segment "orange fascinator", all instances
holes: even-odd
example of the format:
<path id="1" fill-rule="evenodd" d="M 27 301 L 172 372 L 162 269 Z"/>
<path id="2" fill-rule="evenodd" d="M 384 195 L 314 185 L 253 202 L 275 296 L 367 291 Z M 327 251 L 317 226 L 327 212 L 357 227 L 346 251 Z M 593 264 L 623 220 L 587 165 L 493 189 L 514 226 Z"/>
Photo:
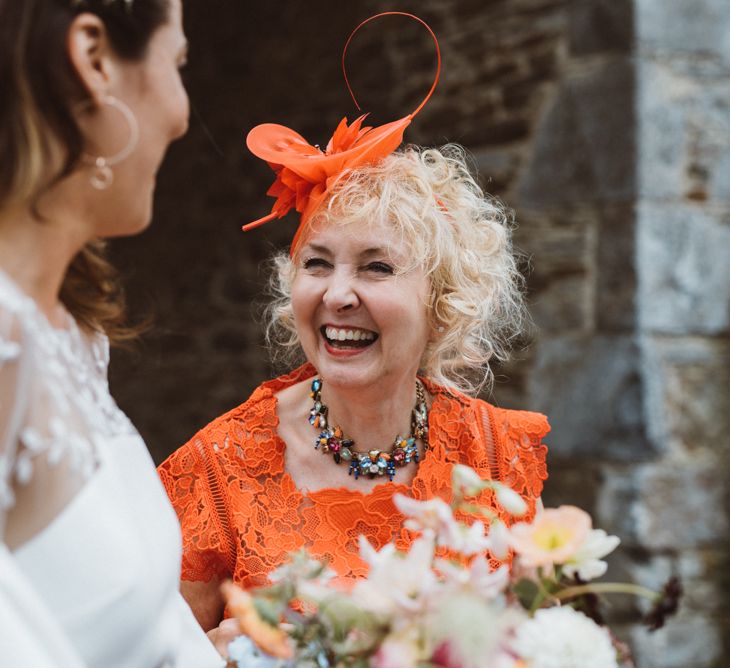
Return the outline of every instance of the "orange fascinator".
<path id="1" fill-rule="evenodd" d="M 281 218 L 294 208 L 301 214 L 300 223 L 291 245 L 291 253 L 295 250 L 309 219 L 342 175 L 359 167 L 376 162 L 393 152 L 402 142 L 405 129 L 433 94 L 439 78 L 441 62 L 439 45 L 435 35 L 429 26 L 417 16 L 402 12 L 385 12 L 370 17 L 357 26 L 348 39 L 343 50 L 342 61 L 343 72 L 348 89 L 359 111 L 359 106 L 348 81 L 345 65 L 345 58 L 349 44 L 359 29 L 370 21 L 384 16 L 399 15 L 411 18 L 424 25 L 432 37 L 436 46 L 437 66 L 434 82 L 425 98 L 414 111 L 399 120 L 377 127 L 362 126 L 367 114 L 361 116 L 348 126 L 347 118 L 342 119 L 324 151 L 308 143 L 301 135 L 282 125 L 266 123 L 254 127 L 247 136 L 247 146 L 252 153 L 267 162 L 276 175 L 276 180 L 266 193 L 276 198 L 270 214 L 242 227 L 247 231 L 277 218 Z"/>

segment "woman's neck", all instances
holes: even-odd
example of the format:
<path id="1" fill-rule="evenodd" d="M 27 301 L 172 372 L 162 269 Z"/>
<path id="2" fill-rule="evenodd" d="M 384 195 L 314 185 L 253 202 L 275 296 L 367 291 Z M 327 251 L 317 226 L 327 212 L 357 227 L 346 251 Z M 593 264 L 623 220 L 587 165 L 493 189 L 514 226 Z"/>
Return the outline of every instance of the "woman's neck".
<path id="1" fill-rule="evenodd" d="M 62 206 L 44 207 L 41 220 L 34 216 L 30 207 L 26 204 L 6 208 L 0 212 L 0 267 L 27 295 L 31 297 L 53 325 L 62 326 L 62 311 L 60 307 L 59 292 L 70 262 L 83 245 L 89 240 L 83 225 Z"/>
<path id="2" fill-rule="evenodd" d="M 330 426 L 340 426 L 345 437 L 353 440 L 357 451 L 374 449 L 389 450 L 397 436 L 408 437 L 411 433 L 411 415 L 416 402 L 416 377 L 414 372 L 390 383 L 383 383 L 373 387 L 357 388 L 329 387 L 323 380 L 322 401 L 328 408 L 328 421 Z"/>

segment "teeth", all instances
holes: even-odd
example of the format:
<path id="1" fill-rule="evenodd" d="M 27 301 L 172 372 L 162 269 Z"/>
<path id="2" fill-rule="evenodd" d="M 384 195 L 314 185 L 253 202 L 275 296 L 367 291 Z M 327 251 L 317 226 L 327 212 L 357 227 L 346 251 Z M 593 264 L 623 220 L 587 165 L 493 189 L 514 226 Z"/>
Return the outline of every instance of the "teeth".
<path id="1" fill-rule="evenodd" d="M 356 341 L 369 341 L 374 339 L 375 333 L 361 330 L 340 329 L 333 327 L 325 327 L 325 334 L 330 340 L 343 341 L 349 340 Z"/>

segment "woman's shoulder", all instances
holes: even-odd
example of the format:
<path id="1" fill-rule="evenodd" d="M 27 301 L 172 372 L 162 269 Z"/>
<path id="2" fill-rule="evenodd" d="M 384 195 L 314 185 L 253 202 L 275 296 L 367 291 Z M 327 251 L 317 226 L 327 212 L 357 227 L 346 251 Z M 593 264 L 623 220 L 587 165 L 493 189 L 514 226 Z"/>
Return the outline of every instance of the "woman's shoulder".
<path id="1" fill-rule="evenodd" d="M 440 385 L 425 377 L 424 382 L 435 403 L 451 414 L 459 414 L 459 419 L 467 422 L 471 418 L 485 423 L 493 422 L 495 428 L 511 434 L 522 433 L 542 438 L 550 431 L 550 427 L 547 416 L 541 413 L 525 410 L 512 409 L 500 407 L 481 398 L 469 396 L 457 390 Z"/>
<path id="2" fill-rule="evenodd" d="M 177 470 L 180 466 L 196 468 L 207 467 L 214 460 L 218 469 L 235 470 L 237 474 L 256 476 L 265 473 L 276 473 L 282 468 L 284 447 L 278 435 L 279 418 L 277 408 L 278 402 L 277 395 L 284 390 L 316 374 L 313 367 L 307 364 L 279 377 L 261 383 L 244 402 L 212 420 L 164 461 L 158 469 L 161 473 L 168 470 Z"/>
<path id="3" fill-rule="evenodd" d="M 260 426 L 276 427 L 277 394 L 282 391 L 316 374 L 316 370 L 309 363 L 274 379 L 268 380 L 257 386 L 245 401 L 214 419 L 199 431 L 197 435 L 209 435 L 234 430 L 239 431 L 242 424 L 252 428 Z"/>
<path id="4" fill-rule="evenodd" d="M 548 448 L 543 439 L 551 429 L 546 415 L 536 412 L 497 407 L 482 400 L 476 399 L 477 409 L 487 415 L 497 444 L 495 464 L 500 473 L 500 479 L 518 492 L 536 499 L 542 494 L 543 483 L 548 478 L 547 460 Z"/>
<path id="5" fill-rule="evenodd" d="M 511 409 L 494 406 L 483 400 L 478 399 L 479 404 L 486 405 L 498 427 L 502 429 L 505 433 L 514 434 L 524 434 L 530 437 L 535 437 L 541 439 L 548 434 L 551 429 L 549 422 L 548 417 L 542 413 L 518 409 Z"/>

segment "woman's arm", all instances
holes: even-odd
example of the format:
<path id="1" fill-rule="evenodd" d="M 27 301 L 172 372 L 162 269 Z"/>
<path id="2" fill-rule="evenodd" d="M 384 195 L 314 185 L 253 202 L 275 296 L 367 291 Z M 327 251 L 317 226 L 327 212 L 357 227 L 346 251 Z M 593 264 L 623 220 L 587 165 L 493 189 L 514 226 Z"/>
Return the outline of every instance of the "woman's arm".
<path id="1" fill-rule="evenodd" d="M 224 602 L 220 590 L 220 580 L 215 576 L 206 582 L 181 581 L 181 593 L 188 603 L 199 623 L 218 652 L 222 657 L 227 658 L 229 643 L 242 633 L 237 619 L 223 619 Z"/>
<path id="2" fill-rule="evenodd" d="M 214 575 L 209 581 L 181 581 L 180 590 L 201 627 L 207 632 L 217 628 L 223 619 L 224 601 L 220 592 L 220 579 Z"/>

